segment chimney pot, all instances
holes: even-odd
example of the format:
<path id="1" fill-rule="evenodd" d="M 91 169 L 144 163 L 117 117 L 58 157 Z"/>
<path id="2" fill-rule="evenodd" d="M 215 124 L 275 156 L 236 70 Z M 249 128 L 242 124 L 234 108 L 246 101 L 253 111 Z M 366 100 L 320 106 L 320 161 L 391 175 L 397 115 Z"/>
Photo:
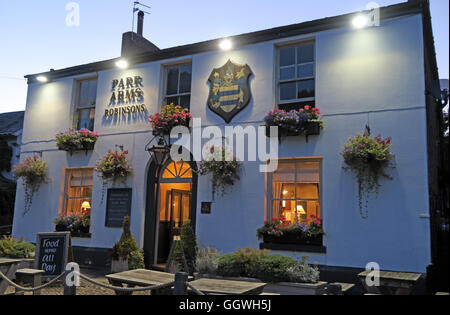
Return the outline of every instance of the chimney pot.
<path id="1" fill-rule="evenodd" d="M 138 14 L 138 19 L 137 34 L 141 36 L 143 36 L 143 31 L 144 17 L 145 13 L 143 11 L 139 11 Z"/>

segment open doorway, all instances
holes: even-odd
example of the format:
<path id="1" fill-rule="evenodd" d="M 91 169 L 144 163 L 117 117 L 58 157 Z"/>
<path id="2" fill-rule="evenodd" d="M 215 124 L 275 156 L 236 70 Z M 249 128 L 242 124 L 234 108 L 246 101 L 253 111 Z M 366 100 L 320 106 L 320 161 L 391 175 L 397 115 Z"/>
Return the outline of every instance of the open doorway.
<path id="1" fill-rule="evenodd" d="M 162 267 L 167 262 L 174 237 L 180 235 L 182 224 L 189 220 L 194 221 L 192 202 L 193 172 L 190 164 L 182 161 L 178 162 L 170 161 L 160 174 L 158 192 L 158 202 L 156 203 L 158 211 L 155 242 L 156 264 Z"/>

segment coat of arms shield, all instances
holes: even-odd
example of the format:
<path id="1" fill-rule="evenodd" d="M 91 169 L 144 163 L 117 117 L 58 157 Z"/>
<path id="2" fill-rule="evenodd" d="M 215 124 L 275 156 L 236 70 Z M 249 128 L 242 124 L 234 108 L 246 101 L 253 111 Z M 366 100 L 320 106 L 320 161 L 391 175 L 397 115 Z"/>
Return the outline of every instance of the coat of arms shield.
<path id="1" fill-rule="evenodd" d="M 253 74 L 249 66 L 236 64 L 229 60 L 226 64 L 220 68 L 217 68 L 213 70 L 208 80 L 210 83 L 210 91 L 208 101 L 208 107 L 215 113 L 224 119 L 227 124 L 231 122 L 234 117 L 248 105 L 251 99 L 251 92 L 249 82 L 249 77 Z"/>

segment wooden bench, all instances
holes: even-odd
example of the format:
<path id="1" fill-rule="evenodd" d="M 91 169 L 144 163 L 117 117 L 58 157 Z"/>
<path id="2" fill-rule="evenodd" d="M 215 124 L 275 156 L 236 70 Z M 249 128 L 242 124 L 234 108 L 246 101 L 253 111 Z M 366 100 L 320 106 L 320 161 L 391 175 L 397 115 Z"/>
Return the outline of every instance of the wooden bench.
<path id="1" fill-rule="evenodd" d="M 371 270 L 367 270 L 357 275 L 358 276 L 368 293 L 374 294 L 389 295 L 410 295 L 412 292 L 417 282 L 422 276 L 422 274 L 414 273 L 401 272 L 389 271 L 379 271 L 379 276 L 380 286 L 369 286 L 366 282 L 366 277 L 371 275 L 373 271 Z"/>
<path id="2" fill-rule="evenodd" d="M 43 270 L 29 269 L 21 269 L 16 271 L 16 283 L 21 286 L 23 286 L 26 284 L 31 284 L 32 288 L 37 287 L 41 285 L 42 283 L 42 275 L 44 272 Z M 16 288 L 15 294 L 18 295 L 23 295 L 24 293 L 25 292 Z M 33 295 L 40 295 L 41 291 L 39 290 L 35 290 L 37 291 L 33 291 Z"/>

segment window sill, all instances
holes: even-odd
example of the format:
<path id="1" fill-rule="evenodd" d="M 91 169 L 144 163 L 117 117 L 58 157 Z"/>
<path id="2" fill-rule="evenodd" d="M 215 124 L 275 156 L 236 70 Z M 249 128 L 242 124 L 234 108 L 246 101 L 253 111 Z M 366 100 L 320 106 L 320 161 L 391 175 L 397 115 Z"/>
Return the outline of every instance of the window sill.
<path id="1" fill-rule="evenodd" d="M 325 246 L 317 245 L 311 245 L 289 244 L 285 244 L 265 243 L 260 243 L 260 249 L 264 249 L 282 251 L 304 252 L 317 253 L 322 253 L 326 254 L 327 250 Z"/>

